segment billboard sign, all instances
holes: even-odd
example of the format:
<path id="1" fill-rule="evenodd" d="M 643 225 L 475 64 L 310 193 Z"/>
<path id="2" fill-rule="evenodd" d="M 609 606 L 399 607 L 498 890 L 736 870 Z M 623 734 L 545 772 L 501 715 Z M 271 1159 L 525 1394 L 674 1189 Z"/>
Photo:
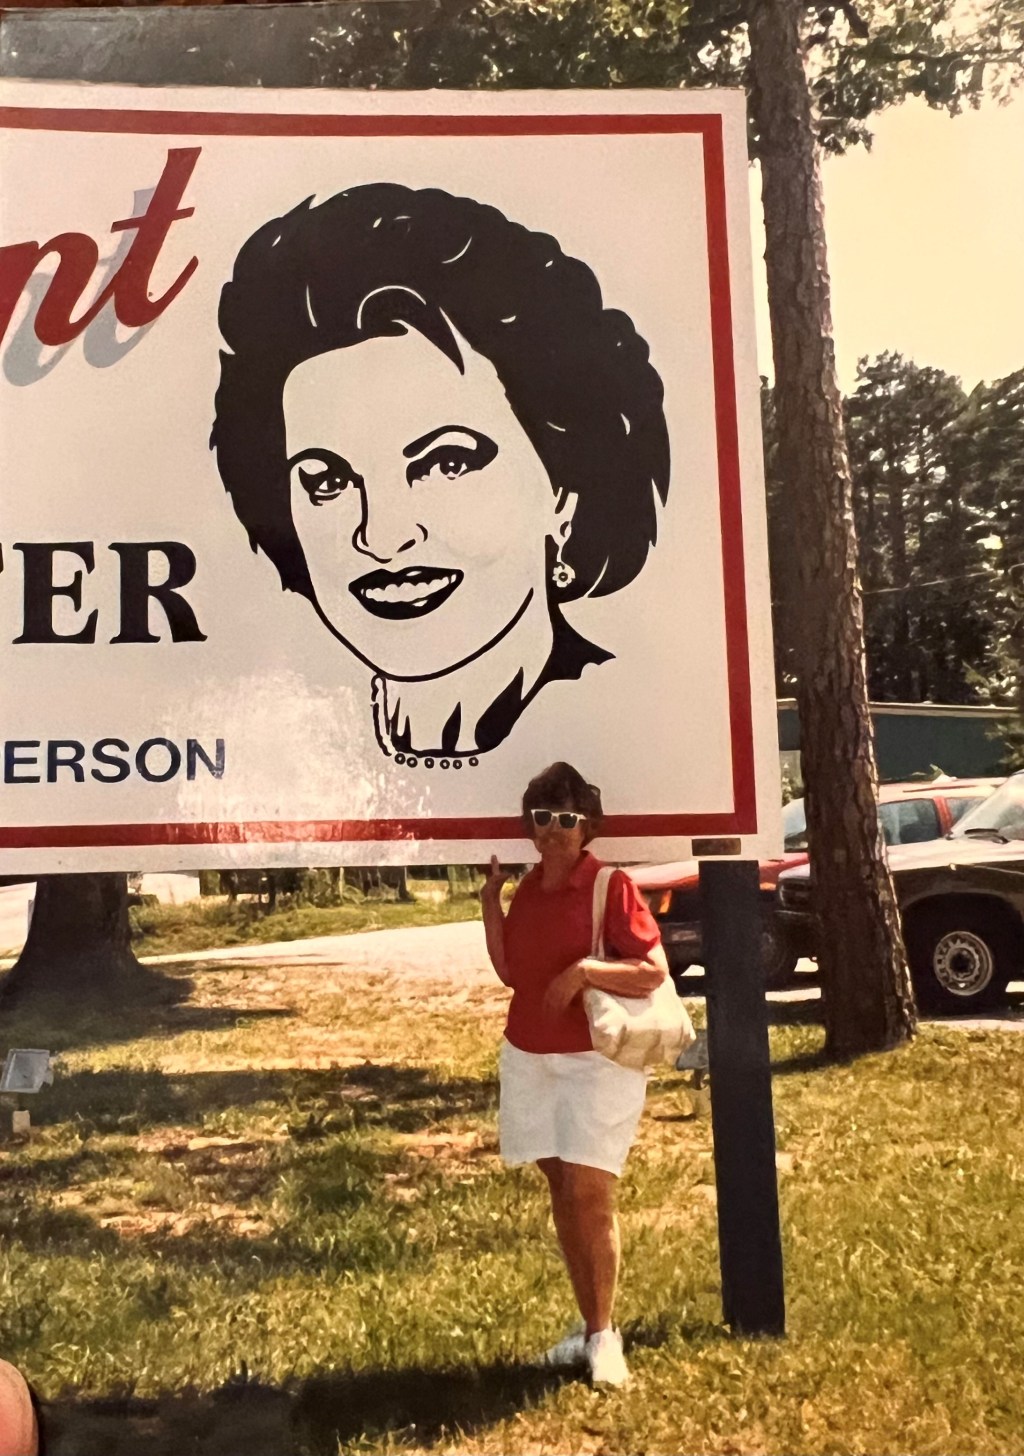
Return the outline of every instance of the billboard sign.
<path id="1" fill-rule="evenodd" d="M 0 334 L 0 673 L 3 683 L 0 872 L 453 861 L 524 857 L 517 803 L 526 780 L 555 759 L 569 759 L 602 788 L 608 813 L 601 850 L 617 860 L 686 857 L 692 851 L 759 854 L 778 847 L 778 771 L 749 238 L 744 100 L 732 92 L 383 93 L 151 88 L 0 82 Z"/>

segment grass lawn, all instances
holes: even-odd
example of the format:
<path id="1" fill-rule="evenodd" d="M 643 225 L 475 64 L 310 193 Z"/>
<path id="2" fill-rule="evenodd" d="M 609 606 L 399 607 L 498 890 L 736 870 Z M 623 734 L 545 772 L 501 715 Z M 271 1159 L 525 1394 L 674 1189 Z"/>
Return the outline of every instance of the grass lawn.
<path id="1" fill-rule="evenodd" d="M 501 1170 L 495 1147 L 496 1052 L 505 994 L 500 989 L 402 984 L 384 974 L 221 966 L 206 972 L 174 967 L 185 995 L 178 1005 L 77 1028 L 8 1023 L 5 1044 L 64 1046 L 55 1086 L 38 1098 L 36 1138 L 0 1158 L 0 1352 L 22 1366 L 53 1406 L 56 1456 L 162 1456 L 374 1452 L 1020 1453 L 1024 1426 L 1024 1306 L 1018 1282 L 1024 1261 L 1024 1037 L 928 1027 L 910 1050 L 838 1069 L 818 1066 L 819 1028 L 792 1024 L 772 1029 L 790 1329 L 786 1341 L 735 1341 L 721 1328 L 709 1123 L 676 1073 L 657 1080 L 621 1192 L 626 1266 L 619 1311 L 635 1379 L 628 1391 L 598 1395 L 579 1379 L 540 1374 L 522 1362 L 562 1333 L 573 1312 L 536 1174 Z"/>
<path id="2" fill-rule="evenodd" d="M 477 893 L 461 893 L 452 899 L 435 884 L 425 893 L 422 886 L 414 887 L 414 902 L 359 897 L 336 906 L 284 906 L 271 912 L 253 900 L 243 899 L 232 904 L 220 899 L 195 901 L 179 905 L 164 904 L 132 908 L 133 951 L 140 956 L 196 952 L 239 945 L 285 942 L 303 938 L 391 928 L 440 924 L 479 918 L 480 906 Z"/>

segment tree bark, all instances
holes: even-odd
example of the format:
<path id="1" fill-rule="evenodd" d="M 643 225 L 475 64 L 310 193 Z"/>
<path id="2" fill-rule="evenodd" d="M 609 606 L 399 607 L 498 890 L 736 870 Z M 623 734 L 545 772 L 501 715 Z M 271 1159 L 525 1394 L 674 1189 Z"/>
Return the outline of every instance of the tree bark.
<path id="1" fill-rule="evenodd" d="M 380 869 L 381 883 L 396 891 L 396 898 L 399 902 L 412 903 L 414 898 L 409 889 L 407 879 L 407 869 L 403 866 L 391 866 Z"/>
<path id="2" fill-rule="evenodd" d="M 61 999 L 71 1011 L 79 1004 L 120 1006 L 135 994 L 142 995 L 154 985 L 157 978 L 137 961 L 132 951 L 127 906 L 127 876 L 122 873 L 43 875 L 36 883 L 33 912 L 26 943 L 18 960 L 2 984 L 2 1001 L 6 1005 L 27 1000 Z"/>
<path id="3" fill-rule="evenodd" d="M 802 609 L 797 636 L 798 692 L 803 767 L 817 906 L 821 923 L 819 963 L 823 987 L 827 1054 L 838 1060 L 893 1047 L 914 1035 L 916 1016 L 891 879 L 885 859 L 876 806 L 877 778 L 866 687 L 862 605 L 857 574 L 852 485 L 835 364 L 820 173 L 801 38 L 802 0 L 753 0 L 749 29 L 755 104 L 760 135 L 767 274 L 775 372 L 775 395 L 781 471 L 792 505 L 796 570 Z"/>

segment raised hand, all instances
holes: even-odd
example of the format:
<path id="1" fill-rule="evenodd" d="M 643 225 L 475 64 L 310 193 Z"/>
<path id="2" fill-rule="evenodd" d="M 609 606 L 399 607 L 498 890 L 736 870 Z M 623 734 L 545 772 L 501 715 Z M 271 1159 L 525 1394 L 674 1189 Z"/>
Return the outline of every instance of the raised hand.
<path id="1" fill-rule="evenodd" d="M 490 872 L 485 880 L 480 892 L 480 897 L 484 906 L 500 906 L 502 888 L 511 877 L 509 872 L 502 870 L 497 857 L 492 855 L 490 862 Z"/>

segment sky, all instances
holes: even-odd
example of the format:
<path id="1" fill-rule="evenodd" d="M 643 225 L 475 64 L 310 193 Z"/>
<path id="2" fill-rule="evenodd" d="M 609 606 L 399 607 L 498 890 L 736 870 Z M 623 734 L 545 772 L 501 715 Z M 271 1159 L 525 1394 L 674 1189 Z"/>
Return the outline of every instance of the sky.
<path id="1" fill-rule="evenodd" d="M 875 118 L 873 147 L 824 161 L 823 180 L 837 361 L 843 393 L 853 388 L 858 357 L 890 350 L 958 376 L 967 389 L 1024 367 L 1024 93 L 1004 107 L 991 103 L 953 119 L 914 100 Z M 757 327 L 761 373 L 771 375 L 771 352 L 762 255 L 759 178 L 751 177 L 758 298 Z"/>

